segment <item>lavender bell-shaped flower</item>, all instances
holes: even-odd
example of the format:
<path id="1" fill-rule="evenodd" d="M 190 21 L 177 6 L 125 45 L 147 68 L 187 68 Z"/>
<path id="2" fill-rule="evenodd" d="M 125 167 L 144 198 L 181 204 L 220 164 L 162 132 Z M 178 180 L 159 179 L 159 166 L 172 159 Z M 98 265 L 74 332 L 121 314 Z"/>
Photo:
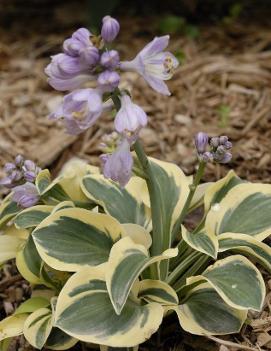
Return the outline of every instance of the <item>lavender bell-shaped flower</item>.
<path id="1" fill-rule="evenodd" d="M 40 198 L 38 191 L 36 187 L 33 183 L 27 182 L 26 183 L 22 185 L 16 186 L 13 190 L 12 200 L 17 203 L 20 207 L 27 208 L 33 206 L 39 202 L 39 198 Z"/>
<path id="2" fill-rule="evenodd" d="M 129 95 L 124 95 L 120 97 L 121 103 L 121 107 L 116 116 L 114 123 L 116 131 L 120 133 L 134 133 L 139 131 L 143 127 L 147 126 L 147 116 L 143 109 L 139 106 L 133 103 Z"/>
<path id="3" fill-rule="evenodd" d="M 112 42 L 117 36 L 119 32 L 120 28 L 119 22 L 115 19 L 110 16 L 105 16 L 102 21 L 103 22 L 101 31 L 101 35 L 105 42 Z"/>
<path id="4" fill-rule="evenodd" d="M 119 66 L 120 60 L 118 51 L 114 50 L 108 50 L 110 51 L 105 51 L 101 56 L 100 61 L 101 65 L 106 68 L 112 70 L 118 67 Z"/>
<path id="5" fill-rule="evenodd" d="M 73 135 L 80 134 L 93 125 L 100 116 L 103 110 L 103 105 L 101 93 L 98 89 L 79 89 L 69 94 L 64 97 L 62 105 L 58 108 L 56 112 L 52 113 L 48 118 L 55 119 L 63 119 L 68 133 Z"/>
<path id="6" fill-rule="evenodd" d="M 118 86 L 120 81 L 120 77 L 118 73 L 114 71 L 108 71 L 108 70 L 103 72 L 98 76 L 97 83 L 98 81 L 98 86 L 105 92 L 111 92 L 115 90 Z"/>
<path id="7" fill-rule="evenodd" d="M 169 37 L 167 34 L 166 36 L 158 37 L 154 38 L 148 45 L 144 47 L 132 61 L 125 61 L 120 63 L 120 69 L 127 71 L 128 70 L 135 71 L 142 75 L 143 77 L 154 90 L 162 94 L 166 95 L 170 95 L 168 88 L 164 81 L 165 80 L 169 80 L 172 76 L 179 63 L 177 59 L 169 52 L 162 51 L 168 46 L 169 41 Z"/>
<path id="8" fill-rule="evenodd" d="M 130 144 L 127 139 L 123 139 L 119 146 L 117 147 L 116 151 L 111 154 L 105 154 L 101 155 L 101 159 L 103 166 L 103 173 L 105 177 L 119 183 L 121 187 L 125 187 L 130 179 L 132 174 L 133 160 L 132 155 L 130 151 Z"/>
<path id="9" fill-rule="evenodd" d="M 89 65 L 78 57 L 72 57 L 62 53 L 56 55 L 52 56 L 52 60 L 50 64 L 45 68 L 45 72 L 48 76 L 48 83 L 55 89 L 61 91 L 72 90 L 77 88 L 81 86 L 89 80 L 95 79 L 89 70 Z"/>
<path id="10" fill-rule="evenodd" d="M 64 54 L 62 53 L 52 56 L 52 61 L 45 69 L 45 73 L 49 76 L 48 81 L 51 86 L 57 90 L 63 91 L 68 90 L 72 90 L 80 87 L 87 81 L 95 78 L 91 72 L 99 62 L 100 58 L 99 50 L 93 45 L 90 39 L 91 35 L 89 31 L 85 28 L 81 28 L 73 33 L 72 37 L 66 40 L 63 45 Z"/>

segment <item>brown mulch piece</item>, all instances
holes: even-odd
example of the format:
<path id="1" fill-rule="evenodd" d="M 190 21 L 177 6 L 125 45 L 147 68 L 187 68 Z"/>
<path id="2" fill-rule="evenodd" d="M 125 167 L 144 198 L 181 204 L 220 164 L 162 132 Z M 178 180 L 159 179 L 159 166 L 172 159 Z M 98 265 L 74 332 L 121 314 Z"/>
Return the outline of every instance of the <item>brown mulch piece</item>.
<path id="1" fill-rule="evenodd" d="M 149 124 L 141 134 L 147 154 L 166 160 L 176 162 L 188 175 L 193 173 L 197 160 L 193 145 L 193 135 L 200 130 L 207 132 L 211 135 L 228 135 L 234 143 L 232 164 L 223 167 L 209 164 L 204 180 L 215 180 L 226 174 L 229 168 L 234 168 L 238 175 L 252 181 L 271 182 L 271 157 L 270 153 L 271 125 L 271 28 L 245 24 L 233 24 L 230 26 L 200 27 L 200 36 L 194 39 L 181 35 L 173 37 L 170 48 L 184 58 L 183 62 L 169 85 L 173 95 L 168 99 L 152 91 L 140 77 L 132 73 L 125 73 L 122 84 L 127 87 L 131 88 L 134 100 L 144 108 L 149 117 Z M 69 35 L 78 25 L 70 24 L 71 28 L 57 34 L 51 33 L 45 34 L 29 30 L 29 35 L 20 36 L 20 32 L 0 30 L 0 168 L 19 153 L 37 161 L 42 167 L 49 166 L 55 173 L 67 159 L 75 155 L 83 158 L 94 164 L 98 164 L 99 144 L 104 133 L 110 133 L 113 129 L 112 119 L 110 115 L 102 116 L 96 126 L 79 137 L 66 135 L 62 127 L 46 118 L 50 111 L 54 110 L 61 100 L 63 94 L 56 92 L 48 86 L 43 70 L 49 61 L 49 56 L 58 52 L 64 37 Z M 242 345 L 259 350 L 271 350 L 271 277 L 265 274 L 268 290 L 264 310 L 260 313 L 250 314 L 248 323 L 239 334 L 214 341 L 212 350 L 224 351 L 242 349 Z M 8 264 L 0 273 L 0 308 L 1 318 L 12 313 L 18 304 L 22 302 L 29 293 L 29 286 L 19 275 L 12 264 Z M 121 24 L 123 29 L 121 33 L 118 48 L 124 58 L 132 58 L 155 34 L 155 30 L 151 27 L 142 32 L 151 21 L 136 20 L 131 27 L 131 19 L 122 19 Z M 171 350 L 200 350 L 203 344 L 197 337 L 186 336 L 182 345 L 177 345 Z M 30 350 L 20 337 L 13 346 L 13 350 Z M 233 348 L 232 342 L 239 344 L 237 348 Z"/>

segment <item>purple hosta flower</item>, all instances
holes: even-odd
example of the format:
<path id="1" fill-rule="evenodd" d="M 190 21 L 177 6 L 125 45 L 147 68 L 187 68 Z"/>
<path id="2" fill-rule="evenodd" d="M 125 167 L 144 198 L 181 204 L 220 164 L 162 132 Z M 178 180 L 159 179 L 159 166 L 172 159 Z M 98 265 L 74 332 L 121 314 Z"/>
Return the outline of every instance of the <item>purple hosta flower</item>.
<path id="1" fill-rule="evenodd" d="M 89 80 L 94 79 L 93 75 L 89 72 L 89 65 L 85 61 L 85 59 L 80 59 L 80 57 L 73 57 L 62 53 L 52 56 L 52 60 L 50 64 L 45 68 L 45 72 L 48 76 L 48 82 L 54 89 L 62 91 L 71 90 L 76 89 Z"/>
<path id="2" fill-rule="evenodd" d="M 130 151 L 130 144 L 127 139 L 123 139 L 115 151 L 111 154 L 105 154 L 101 155 L 101 159 L 102 163 L 103 173 L 105 177 L 119 183 L 121 187 L 125 187 L 132 175 L 133 159 L 132 155 Z"/>
<path id="3" fill-rule="evenodd" d="M 169 80 L 172 76 L 175 70 L 178 65 L 178 60 L 170 52 L 166 52 L 162 51 L 168 46 L 169 38 L 167 34 L 166 36 L 158 37 L 154 38 L 148 45 L 144 47 L 132 61 L 125 61 L 120 63 L 120 68 L 123 70 L 130 70 L 135 71 L 142 75 L 143 77 L 154 90 L 162 94 L 166 95 L 170 95 L 168 88 L 164 81 L 165 80 Z"/>
<path id="4" fill-rule="evenodd" d="M 103 22 L 101 31 L 101 35 L 105 42 L 112 42 L 117 36 L 119 32 L 120 28 L 119 22 L 115 19 L 110 16 L 105 16 L 102 21 Z"/>
<path id="5" fill-rule="evenodd" d="M 99 75 L 97 81 L 100 88 L 101 86 L 102 91 L 105 92 L 111 92 L 115 90 L 118 86 L 120 81 L 120 77 L 118 73 L 113 71 L 104 71 Z"/>
<path id="6" fill-rule="evenodd" d="M 17 186 L 13 189 L 13 193 L 12 200 L 17 203 L 20 207 L 27 208 L 33 206 L 39 202 L 39 195 L 38 191 L 36 187 L 33 183 L 27 182 L 25 184 Z"/>
<path id="7" fill-rule="evenodd" d="M 63 49 L 65 53 L 71 56 L 79 56 L 80 51 L 88 47 L 93 45 L 90 40 L 90 39 L 92 35 L 87 28 L 81 28 L 79 29 L 73 33 L 71 37 L 64 41 L 63 45 Z"/>
<path id="8" fill-rule="evenodd" d="M 110 50 L 105 52 L 101 55 L 101 57 L 100 62 L 102 66 L 111 70 L 112 70 L 118 67 L 120 63 L 119 53 L 115 50 Z"/>
<path id="9" fill-rule="evenodd" d="M 62 104 L 55 113 L 52 113 L 48 118 L 55 119 L 63 119 L 68 133 L 73 135 L 80 134 L 93 125 L 100 116 L 103 110 L 103 104 L 100 90 L 94 89 L 79 89 L 65 96 Z"/>
<path id="10" fill-rule="evenodd" d="M 143 109 L 137 105 L 132 102 L 130 96 L 124 94 L 121 98 L 121 107 L 117 114 L 114 122 L 116 131 L 120 133 L 125 133 L 128 135 L 131 133 L 136 133 L 143 127 L 147 126 L 147 116 Z"/>
<path id="11" fill-rule="evenodd" d="M 22 169 L 24 173 L 24 177 L 27 182 L 31 182 L 31 183 L 35 182 L 37 176 L 41 170 L 41 168 L 36 165 L 33 161 L 29 160 L 25 160 L 23 165 L 22 168 Z"/>
<path id="12" fill-rule="evenodd" d="M 207 134 L 203 132 L 200 132 L 196 134 L 195 139 L 195 145 L 198 153 L 200 154 L 205 152 L 208 145 L 209 138 Z"/>

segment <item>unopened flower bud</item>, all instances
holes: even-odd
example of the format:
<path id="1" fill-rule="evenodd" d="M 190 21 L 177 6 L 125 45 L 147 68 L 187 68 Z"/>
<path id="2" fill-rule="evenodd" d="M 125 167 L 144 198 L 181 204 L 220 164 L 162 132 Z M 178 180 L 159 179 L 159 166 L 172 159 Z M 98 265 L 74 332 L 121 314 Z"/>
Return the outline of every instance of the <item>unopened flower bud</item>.
<path id="1" fill-rule="evenodd" d="M 116 68 L 119 65 L 120 61 L 119 55 L 118 51 L 114 50 L 111 50 L 104 52 L 101 56 L 100 62 L 102 66 L 112 70 Z"/>
<path id="2" fill-rule="evenodd" d="M 93 66 L 95 66 L 98 62 L 100 57 L 99 52 L 99 51 L 96 47 L 92 46 L 88 46 L 88 47 L 81 50 L 80 51 L 80 58 L 81 62 L 92 67 Z"/>
<path id="3" fill-rule="evenodd" d="M 112 42 L 117 36 L 119 32 L 120 28 L 119 22 L 115 19 L 110 16 L 105 16 L 102 21 L 103 22 L 102 27 L 101 34 L 103 39 L 107 42 Z"/>
<path id="4" fill-rule="evenodd" d="M 210 162 L 214 161 L 213 160 L 213 154 L 210 152 L 204 152 L 204 153 L 200 155 L 201 160 L 205 162 L 205 163 Z"/>
<path id="5" fill-rule="evenodd" d="M 229 141 L 228 141 L 224 143 L 224 147 L 228 150 L 232 148 L 232 143 Z"/>
<path id="6" fill-rule="evenodd" d="M 118 86 L 120 81 L 120 77 L 118 73 L 113 71 L 104 71 L 99 75 L 97 80 L 98 84 L 102 89 L 105 92 L 111 92 L 115 90 Z"/>
<path id="7" fill-rule="evenodd" d="M 15 159 L 15 165 L 19 167 L 22 166 L 22 165 L 24 161 L 24 160 L 23 156 L 19 155 L 17 155 Z"/>
<path id="8" fill-rule="evenodd" d="M 198 132 L 200 133 L 197 133 L 194 140 L 195 140 L 195 145 L 198 153 L 201 154 L 205 152 L 208 145 L 208 142 L 209 138 L 207 134 L 202 132 Z"/>
<path id="9" fill-rule="evenodd" d="M 223 145 L 228 141 L 228 137 L 226 136 L 220 136 L 219 139 L 219 143 Z"/>
<path id="10" fill-rule="evenodd" d="M 223 163 L 227 163 L 230 162 L 232 158 L 232 154 L 230 152 L 226 152 L 223 156 L 223 158 L 218 162 L 225 164 Z"/>
<path id="11" fill-rule="evenodd" d="M 212 137 L 210 141 L 210 145 L 215 148 L 217 148 L 220 144 L 220 142 L 219 137 Z"/>
<path id="12" fill-rule="evenodd" d="M 33 206 L 38 203 L 39 199 L 39 194 L 35 185 L 32 183 L 27 182 L 25 184 L 17 186 L 13 189 L 13 195 L 12 200 L 17 203 L 20 207 L 27 208 Z"/>

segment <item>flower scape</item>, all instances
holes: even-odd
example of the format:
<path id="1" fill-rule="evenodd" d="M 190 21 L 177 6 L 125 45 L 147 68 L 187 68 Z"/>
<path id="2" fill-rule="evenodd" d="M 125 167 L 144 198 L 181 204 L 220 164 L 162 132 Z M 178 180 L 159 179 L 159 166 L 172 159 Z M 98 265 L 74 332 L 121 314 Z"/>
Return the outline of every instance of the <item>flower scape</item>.
<path id="1" fill-rule="evenodd" d="M 54 180 L 48 169 L 41 169 L 33 162 L 20 155 L 5 167 L 6 177 L 1 180 L 1 185 L 11 190 L 0 206 L 0 264 L 15 258 L 18 271 L 31 284 L 32 296 L 18 307 L 14 314 L 0 321 L 0 349 L 6 351 L 13 337 L 23 334 L 29 343 L 37 349 L 68 350 L 79 342 L 96 344 L 102 351 L 112 349 L 135 350 L 161 328 L 170 315 L 175 314 L 180 322 L 177 327 L 196 335 L 221 335 L 239 332 L 246 321 L 248 310 L 261 311 L 266 292 L 259 266 L 271 272 L 271 248 L 264 242 L 271 232 L 271 185 L 246 182 L 231 171 L 225 177 L 214 183 L 200 184 L 207 162 L 222 164 L 230 162 L 232 145 L 227 136 L 211 136 L 200 131 L 195 137 L 195 146 L 198 156 L 198 169 L 193 178 L 186 176 L 177 165 L 148 157 L 140 141 L 140 131 L 148 124 L 148 117 L 142 108 L 134 102 L 130 91 L 120 89 L 122 71 L 136 71 L 157 94 L 171 95 L 165 81 L 170 79 L 178 65 L 177 59 L 166 49 L 169 43 L 169 36 L 156 37 L 130 61 L 122 61 L 118 51 L 111 48 L 120 30 L 119 21 L 107 15 L 102 21 L 101 35 L 95 36 L 85 28 L 80 28 L 64 41 L 62 52 L 54 56 L 45 70 L 49 83 L 54 89 L 67 92 L 57 110 L 48 117 L 61 122 L 69 134 L 77 135 L 92 127 L 107 110 L 114 116 L 114 131 L 101 139 L 101 170 L 78 159 L 71 159 Z M 189 231 L 184 225 L 187 215 L 200 208 L 202 215 L 194 229 Z"/>

